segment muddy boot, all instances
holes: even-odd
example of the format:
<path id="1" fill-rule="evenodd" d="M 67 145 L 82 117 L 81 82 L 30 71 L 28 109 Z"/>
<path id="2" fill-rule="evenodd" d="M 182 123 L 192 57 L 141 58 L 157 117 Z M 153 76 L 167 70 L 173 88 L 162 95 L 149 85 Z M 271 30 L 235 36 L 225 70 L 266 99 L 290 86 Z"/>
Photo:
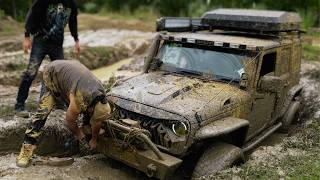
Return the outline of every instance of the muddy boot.
<path id="1" fill-rule="evenodd" d="M 16 165 L 20 167 L 25 167 L 29 166 L 30 162 L 30 160 L 36 147 L 35 145 L 27 144 L 23 143 L 19 156 L 17 158 Z"/>
<path id="2" fill-rule="evenodd" d="M 15 115 L 16 113 L 16 116 L 23 118 L 29 118 L 30 116 L 30 112 L 29 112 L 25 110 L 21 111 L 16 111 Z"/>
<path id="3" fill-rule="evenodd" d="M 15 114 L 19 117 L 25 118 L 29 118 L 30 117 L 30 113 L 24 109 L 24 105 L 18 104 L 15 105 L 15 109 L 16 113 Z"/>

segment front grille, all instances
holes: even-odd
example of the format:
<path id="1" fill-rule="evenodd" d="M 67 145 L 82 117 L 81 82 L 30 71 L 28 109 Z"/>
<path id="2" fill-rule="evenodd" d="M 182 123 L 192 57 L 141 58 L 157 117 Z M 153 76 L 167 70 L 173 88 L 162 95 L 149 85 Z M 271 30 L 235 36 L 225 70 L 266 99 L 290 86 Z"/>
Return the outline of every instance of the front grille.
<path id="1" fill-rule="evenodd" d="M 172 144 L 172 142 L 169 135 L 168 136 L 168 131 L 172 131 L 167 127 L 171 127 L 170 121 L 166 120 L 157 119 L 143 115 L 133 112 L 124 109 L 116 106 L 116 110 L 114 112 L 114 118 L 119 119 L 130 119 L 134 120 L 139 121 L 141 127 L 149 131 L 151 135 L 151 140 L 156 144 L 165 147 L 166 149 L 170 149 Z"/>

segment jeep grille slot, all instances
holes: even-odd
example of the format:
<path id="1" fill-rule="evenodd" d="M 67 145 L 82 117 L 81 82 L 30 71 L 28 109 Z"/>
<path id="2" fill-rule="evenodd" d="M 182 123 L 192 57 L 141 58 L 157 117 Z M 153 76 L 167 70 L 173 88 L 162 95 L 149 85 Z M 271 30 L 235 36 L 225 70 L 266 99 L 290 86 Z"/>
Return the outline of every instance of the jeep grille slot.
<path id="1" fill-rule="evenodd" d="M 143 115 L 123 109 L 124 108 L 117 107 L 114 113 L 114 118 L 119 119 L 126 119 L 126 118 L 134 120 L 139 121 L 140 126 L 144 129 L 148 130 L 150 132 L 151 136 L 151 140 L 157 145 L 163 146 L 166 149 L 170 149 L 172 144 L 172 142 L 169 135 L 168 134 L 170 130 L 171 132 L 170 125 L 167 120 L 156 119 L 154 118 Z"/>

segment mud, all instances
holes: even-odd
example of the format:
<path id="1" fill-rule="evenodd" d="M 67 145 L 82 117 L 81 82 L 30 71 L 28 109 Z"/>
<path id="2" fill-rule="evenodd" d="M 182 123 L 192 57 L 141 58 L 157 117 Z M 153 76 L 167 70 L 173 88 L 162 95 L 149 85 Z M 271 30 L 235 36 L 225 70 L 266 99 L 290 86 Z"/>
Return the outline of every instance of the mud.
<path id="1" fill-rule="evenodd" d="M 25 180 L 32 179 L 36 180 L 49 179 L 55 180 L 70 179 L 89 180 L 110 179 L 129 180 L 142 179 L 146 179 L 146 177 L 140 174 L 140 175 L 132 169 L 126 167 L 121 165 L 116 162 L 109 159 L 102 155 L 90 155 L 82 157 L 75 158 L 75 162 L 71 166 L 63 167 L 34 166 L 26 168 L 28 169 L 19 168 L 14 164 L 16 155 L 11 153 L 4 156 L 0 157 L 0 179 L 18 179 Z"/>
<path id="2" fill-rule="evenodd" d="M 236 166 L 225 170 L 217 174 L 206 177 L 208 179 L 230 179 L 228 178 L 239 179 L 247 178 L 250 168 L 258 168 L 257 172 L 250 172 L 253 173 L 259 173 L 265 169 L 265 173 L 268 170 L 274 170 L 276 175 L 285 179 L 287 178 L 285 169 L 291 169 L 282 163 L 289 157 L 299 157 L 309 155 L 308 149 L 314 147 L 318 147 L 320 137 L 318 127 L 313 126 L 318 126 L 320 111 L 319 112 L 320 104 L 320 97 L 319 93 L 320 89 L 320 83 L 318 79 L 320 78 L 320 62 L 302 62 L 300 84 L 303 84 L 304 90 L 301 99 L 303 106 L 300 110 L 299 118 L 299 122 L 293 125 L 292 126 L 288 134 L 275 133 L 266 139 L 262 144 L 247 155 L 248 161 L 242 166 Z M 262 177 L 268 177 L 262 173 Z"/>
<path id="3" fill-rule="evenodd" d="M 50 167 L 37 165 L 26 169 L 21 169 L 15 166 L 15 158 L 20 147 L 23 132 L 28 119 L 23 119 L 16 117 L 2 117 L 0 120 L 0 131 L 1 153 L 4 156 L 0 156 L 0 176 L 4 179 L 41 179 L 45 176 L 49 179 L 67 179 L 65 178 L 78 179 L 148 179 L 145 175 L 125 165 L 105 157 L 105 156 L 98 154 L 79 157 L 75 156 L 75 162 L 72 166 L 64 167 Z M 248 155 L 248 164 L 253 166 L 257 164 L 271 164 L 276 163 L 288 155 L 294 156 L 303 154 L 306 152 L 292 148 L 288 148 L 283 145 L 297 141 L 294 128 L 288 135 L 282 134 L 275 134 L 270 137 L 258 148 Z M 320 83 L 316 81 L 320 76 L 320 63 L 312 62 L 303 62 L 301 83 L 305 86 L 304 97 L 308 103 L 301 112 L 301 121 L 306 122 L 308 118 L 312 118 L 320 113 L 315 111 L 320 105 L 320 100 L 319 96 L 315 96 L 320 89 Z M 57 110 L 52 113 L 48 119 L 46 126 L 46 133 L 44 140 L 51 143 L 40 145 L 38 155 L 64 155 L 66 151 L 57 152 L 49 150 L 56 149 L 63 149 L 60 142 L 65 142 L 70 133 L 66 128 L 63 121 L 64 117 L 64 112 Z M 123 64 L 134 64 L 144 60 L 130 59 L 126 59 L 111 66 L 98 69 L 93 72 L 100 77 L 112 76 L 112 74 L 121 75 L 121 73 L 130 76 L 128 72 L 139 72 L 140 68 L 123 68 Z M 0 94 L 1 96 L 1 105 L 14 102 L 14 99 L 17 88 L 12 86 L 1 86 Z M 38 87 L 34 87 L 31 92 L 31 97 L 29 101 L 36 103 L 39 91 L 37 91 Z M 221 172 L 222 173 L 232 173 L 240 171 L 238 167 L 234 167 Z M 217 176 L 212 176 L 209 178 L 214 178 Z"/>
<path id="4" fill-rule="evenodd" d="M 133 169 L 108 159 L 104 156 L 98 154 L 92 155 L 82 152 L 83 158 L 76 154 L 78 149 L 75 146 L 67 149 L 63 146 L 72 136 L 70 131 L 66 128 L 65 121 L 65 112 L 61 110 L 56 110 L 51 113 L 45 125 L 44 132 L 35 154 L 45 156 L 75 156 L 75 162 L 72 166 L 64 167 L 50 167 L 37 165 L 26 169 L 18 168 L 15 164 L 15 159 L 23 141 L 24 133 L 27 124 L 30 122 L 31 118 L 26 119 L 15 116 L 13 107 L 15 100 L 21 75 L 27 66 L 28 58 L 21 50 L 21 38 L 15 38 L 10 41 L 6 39 L 0 39 L 0 109 L 0 179 L 43 179 L 44 176 L 47 179 L 114 179 L 146 179 L 145 175 L 138 173 Z M 80 61 L 91 69 L 106 66 L 106 68 L 97 69 L 94 73 L 98 75 L 103 81 L 114 75 L 119 76 L 127 75 L 132 76 L 131 72 L 123 72 L 117 71 L 121 66 L 129 62 L 133 59 L 131 58 L 122 61 L 118 61 L 130 57 L 135 57 L 145 53 L 154 34 L 136 31 L 109 29 L 110 30 L 87 31 L 80 34 L 82 50 Z M 39 81 L 36 80 L 30 91 L 27 103 L 27 109 L 34 113 L 38 101 L 40 88 Z M 65 56 L 70 59 L 75 57 L 73 50 L 73 39 L 68 35 L 64 44 L 65 50 Z M 45 60 L 39 71 L 41 76 L 41 70 L 49 61 Z"/>
<path id="5" fill-rule="evenodd" d="M 79 38 L 81 41 L 81 53 L 80 57 L 76 57 L 74 50 L 74 40 L 69 34 L 65 38 L 64 46 L 66 59 L 80 59 L 78 60 L 90 69 L 95 69 L 100 67 L 107 66 L 129 57 L 139 57 L 146 53 L 153 37 L 155 33 L 148 32 L 144 32 L 133 30 L 106 29 L 81 32 Z M 21 50 L 21 41 L 22 37 L 9 37 L 0 39 L 0 84 L 8 86 L 18 86 L 20 81 L 20 77 L 27 67 L 29 55 L 24 54 Z M 41 72 L 37 76 L 35 83 L 39 83 Z M 45 58 L 44 64 L 49 62 L 48 56 Z"/>
<path id="6" fill-rule="evenodd" d="M 44 179 L 77 179 L 147 179 L 145 175 L 125 165 L 110 159 L 100 154 L 86 155 L 85 156 L 73 155 L 75 162 L 73 165 L 66 167 L 33 166 L 26 169 L 18 168 L 15 164 L 15 158 L 22 142 L 26 124 L 31 120 L 29 119 L 24 119 L 14 116 L 12 106 L 15 102 L 15 98 L 17 91 L 17 85 L 22 71 L 26 66 L 28 57 L 19 50 L 21 43 L 19 39 L 9 41 L 0 40 L 0 106 L 1 110 L 0 121 L 0 179 Z M 93 73 L 103 81 L 107 81 L 112 75 L 121 78 L 131 77 L 140 73 L 143 66 L 144 56 L 151 39 L 155 34 L 136 31 L 110 29 L 108 30 L 87 31 L 80 34 L 83 55 L 79 59 L 88 66 L 94 69 Z M 307 152 L 293 147 L 289 145 L 296 142 L 307 144 L 310 142 L 301 142 L 301 134 L 297 133 L 296 128 L 292 128 L 291 132 L 287 135 L 281 134 L 275 134 L 268 138 L 262 145 L 247 156 L 248 160 L 247 164 L 253 165 L 260 164 L 275 164 L 287 155 L 297 156 Z M 70 155 L 74 154 L 73 150 L 68 150 L 64 149 L 63 145 L 71 136 L 64 123 L 65 112 L 56 109 L 49 117 L 44 130 L 45 133 L 36 153 L 39 155 L 62 156 Z M 310 123 L 310 119 L 320 117 L 320 96 L 317 95 L 320 89 L 320 82 L 317 81 L 320 77 L 320 63 L 314 62 L 304 62 L 302 66 L 302 77 L 300 82 L 305 88 L 303 97 L 305 105 L 300 114 L 300 121 L 298 127 Z M 29 104 L 28 109 L 34 110 L 39 96 L 39 85 L 34 85 L 31 90 L 27 104 Z M 74 57 L 73 50 L 73 39 L 68 35 L 64 45 L 66 49 L 66 56 L 71 58 Z M 221 172 L 226 174 L 239 171 L 239 167 L 234 167 Z M 217 176 L 211 176 L 207 178 L 213 179 Z"/>

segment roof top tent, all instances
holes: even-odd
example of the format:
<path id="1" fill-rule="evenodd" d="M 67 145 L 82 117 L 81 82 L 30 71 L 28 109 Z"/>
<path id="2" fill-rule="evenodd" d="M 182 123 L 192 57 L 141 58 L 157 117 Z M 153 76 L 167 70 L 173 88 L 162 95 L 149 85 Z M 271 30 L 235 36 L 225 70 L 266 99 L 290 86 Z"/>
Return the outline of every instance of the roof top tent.
<path id="1" fill-rule="evenodd" d="M 157 31 L 179 32 L 183 32 L 205 30 L 213 30 L 217 29 L 226 30 L 236 31 L 253 32 L 279 32 L 296 31 L 300 31 L 301 18 L 298 13 L 279 11 L 258 10 L 238 9 L 219 9 L 207 12 L 200 18 L 192 18 L 170 17 L 160 18 L 157 22 Z"/>
<path id="2" fill-rule="evenodd" d="M 298 13 L 289 12 L 281 11 L 253 10 L 241 9 L 218 9 L 216 10 L 207 12 L 202 16 L 201 21 L 202 24 L 206 24 L 215 29 L 228 29 L 233 30 L 256 31 L 263 31 L 267 32 L 270 31 L 274 32 L 283 31 L 299 31 L 300 29 L 301 19 Z"/>

